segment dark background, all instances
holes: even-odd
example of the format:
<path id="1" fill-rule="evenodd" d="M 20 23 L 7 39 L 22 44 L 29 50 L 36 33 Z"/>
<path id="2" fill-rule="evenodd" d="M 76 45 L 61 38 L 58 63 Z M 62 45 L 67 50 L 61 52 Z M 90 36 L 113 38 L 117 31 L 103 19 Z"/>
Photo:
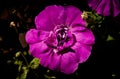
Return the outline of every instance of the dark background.
<path id="1" fill-rule="evenodd" d="M 64 79 L 88 79 L 93 78 L 97 79 L 102 78 L 100 79 L 109 78 L 110 72 L 112 68 L 112 74 L 115 74 L 116 76 L 111 78 L 115 78 L 119 77 L 120 73 L 120 62 L 119 64 L 120 57 L 119 53 L 120 53 L 120 15 L 117 15 L 119 16 L 113 18 L 112 16 L 105 17 L 105 20 L 102 22 L 101 27 L 98 27 L 98 25 L 93 29 L 92 30 L 94 34 L 96 39 L 95 44 L 93 47 L 93 49 L 90 57 L 87 62 L 84 63 L 79 65 L 79 69 L 76 71 L 78 75 L 74 74 L 68 75 L 63 74 L 59 72 L 60 73 L 51 72 L 52 75 L 53 73 L 56 75 L 57 79 L 61 79 L 61 77 Z M 3 50 L 0 50 L 0 79 L 6 79 L 10 78 L 11 79 L 15 79 L 17 74 L 17 68 L 15 65 L 11 64 L 7 64 L 6 61 L 12 58 L 14 54 L 15 53 L 20 50 L 22 51 L 24 50 L 28 50 L 28 48 L 23 48 L 20 43 L 18 39 L 18 34 L 21 33 L 25 33 L 27 30 L 25 24 L 27 24 L 26 21 L 22 28 L 17 28 L 18 32 L 17 34 L 15 31 L 15 30 L 9 27 L 9 22 L 12 20 L 16 21 L 18 20 L 12 17 L 14 16 L 9 15 L 9 21 L 6 22 L 2 20 L 0 22 L 0 35 L 5 39 L 1 41 L 0 42 L 0 48 L 6 50 L 7 50 L 10 48 L 14 49 L 13 50 L 6 53 L 3 52 Z M 30 8 L 25 12 L 21 10 L 20 9 L 21 14 L 29 13 L 28 14 L 28 18 L 31 14 L 33 16 L 32 19 L 33 19 L 32 24 L 33 26 L 34 24 L 34 19 L 35 15 L 36 15 L 47 6 L 53 4 L 58 4 L 62 5 L 67 4 L 73 5 L 77 7 L 83 11 L 83 10 L 92 11 L 88 6 L 85 0 L 44 0 L 0 0 L 0 6 L 1 4 L 0 11 L 0 15 L 3 11 L 5 7 L 6 8 L 11 11 L 15 8 L 15 9 L 21 7 L 19 6 L 25 7 L 28 3 Z M 46 69 L 40 66 L 40 68 L 35 72 L 39 72 L 39 74 L 44 75 Z M 30 79 L 37 79 L 30 71 L 27 78 Z M 115 40 L 106 41 L 109 35 L 113 37 L 114 39 Z M 35 6 L 34 7 L 34 8 L 31 7 Z M 42 75 L 41 78 L 43 77 Z M 40 73 L 39 71 L 40 69 Z M 25 18 L 26 20 L 26 17 Z M 8 21 L 8 18 L 7 19 Z"/>

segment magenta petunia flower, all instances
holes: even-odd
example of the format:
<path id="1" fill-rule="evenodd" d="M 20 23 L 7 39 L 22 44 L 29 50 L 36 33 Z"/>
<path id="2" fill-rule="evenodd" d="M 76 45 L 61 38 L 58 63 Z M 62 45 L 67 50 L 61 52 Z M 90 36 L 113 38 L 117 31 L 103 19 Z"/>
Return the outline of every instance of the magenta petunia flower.
<path id="1" fill-rule="evenodd" d="M 93 34 L 92 31 L 87 28 L 86 27 L 86 23 L 81 17 L 82 12 L 77 8 L 73 6 L 65 6 L 55 5 L 51 5 L 47 7 L 36 16 L 35 19 L 36 29 L 30 29 L 26 34 L 26 40 L 29 45 L 30 49 L 30 54 L 35 57 L 40 59 L 40 64 L 45 67 L 47 67 L 52 70 L 60 71 L 66 74 L 70 74 L 74 72 L 78 67 L 79 63 L 83 63 L 84 62 L 89 58 L 92 48 L 95 39 Z"/>
<path id="2" fill-rule="evenodd" d="M 111 15 L 115 17 L 120 13 L 120 0 L 85 0 L 87 1 L 89 6 L 99 14 L 106 16 L 110 16 Z"/>

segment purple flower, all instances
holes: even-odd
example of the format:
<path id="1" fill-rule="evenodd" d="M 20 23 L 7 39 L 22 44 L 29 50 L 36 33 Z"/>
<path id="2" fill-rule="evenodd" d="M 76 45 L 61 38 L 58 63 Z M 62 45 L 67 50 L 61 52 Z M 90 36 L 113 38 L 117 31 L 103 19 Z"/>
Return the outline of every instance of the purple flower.
<path id="1" fill-rule="evenodd" d="M 87 0 L 89 6 L 99 14 L 106 16 L 110 16 L 111 15 L 115 17 L 120 13 L 120 0 Z"/>
<path id="2" fill-rule="evenodd" d="M 74 72 L 78 67 L 79 63 L 83 63 L 84 62 L 89 58 L 92 48 L 95 39 L 93 34 L 92 31 L 86 28 L 86 23 L 81 17 L 82 12 L 77 8 L 73 6 L 64 6 L 56 5 L 52 5 L 47 7 L 36 16 L 35 19 L 36 29 L 30 29 L 26 34 L 26 40 L 30 47 L 30 54 L 34 56 L 35 57 L 40 59 L 40 64 L 45 67 L 47 67 L 52 70 L 60 71 L 66 74 L 70 74 Z"/>

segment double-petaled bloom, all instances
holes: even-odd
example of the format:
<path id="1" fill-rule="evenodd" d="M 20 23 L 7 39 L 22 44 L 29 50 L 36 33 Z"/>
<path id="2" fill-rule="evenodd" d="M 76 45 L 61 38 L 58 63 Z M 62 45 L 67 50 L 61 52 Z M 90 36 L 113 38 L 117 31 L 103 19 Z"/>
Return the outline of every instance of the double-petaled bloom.
<path id="1" fill-rule="evenodd" d="M 77 8 L 73 6 L 65 6 L 55 5 L 51 5 L 47 7 L 36 16 L 35 19 L 36 28 L 34 29 L 30 29 L 26 34 L 26 40 L 29 45 L 30 49 L 30 53 L 32 56 L 40 59 L 40 64 L 45 67 L 47 67 L 52 70 L 60 71 L 66 74 L 70 74 L 76 71 L 78 67 L 79 63 L 82 63 L 86 61 L 89 57 L 91 53 L 92 47 L 95 41 L 94 35 L 93 34 L 91 30 L 86 27 L 86 23 L 81 17 L 82 12 Z"/>
<path id="2" fill-rule="evenodd" d="M 95 10 L 98 14 L 106 16 L 110 16 L 110 15 L 114 17 L 115 17 L 120 14 L 120 0 L 85 0 L 89 3 L 87 4 L 93 9 L 91 10 Z"/>

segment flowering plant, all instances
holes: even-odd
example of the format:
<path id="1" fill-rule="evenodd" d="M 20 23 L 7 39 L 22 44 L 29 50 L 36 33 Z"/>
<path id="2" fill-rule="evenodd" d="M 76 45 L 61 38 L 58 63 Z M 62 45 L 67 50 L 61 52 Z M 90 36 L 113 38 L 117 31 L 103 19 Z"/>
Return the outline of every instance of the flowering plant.
<path id="1" fill-rule="evenodd" d="M 94 35 L 93 34 L 91 30 L 86 27 L 86 24 L 85 20 L 83 20 L 81 16 L 82 12 L 77 8 L 73 6 L 64 6 L 56 5 L 52 5 L 47 7 L 36 16 L 35 19 L 36 28 L 32 29 L 29 30 L 26 34 L 26 40 L 29 45 L 30 49 L 30 53 L 32 56 L 40 59 L 40 64 L 45 67 L 47 67 L 52 70 L 60 71 L 66 74 L 70 74 L 75 72 L 77 70 L 79 63 L 82 63 L 86 61 L 89 57 L 91 53 L 92 47 L 95 41 Z"/>
<path id="2" fill-rule="evenodd" d="M 87 79 L 87 77 L 92 78 L 105 77 L 107 72 L 103 73 L 106 69 L 106 65 L 105 65 L 108 54 L 112 53 L 113 61 L 118 61 L 116 62 L 112 62 L 113 66 L 112 77 L 117 77 L 118 69 L 115 64 L 119 65 L 118 63 L 119 57 L 116 57 L 118 53 L 119 49 L 120 41 L 119 42 L 120 36 L 120 20 L 119 16 L 120 10 L 119 0 L 83 0 L 88 2 L 87 4 L 82 1 L 73 0 L 69 0 L 69 2 L 58 0 L 58 2 L 54 0 L 49 3 L 62 5 L 53 5 L 47 6 L 49 5 L 43 2 L 33 3 L 34 0 L 32 2 L 33 5 L 25 3 L 25 7 L 22 2 L 22 4 L 16 7 L 14 6 L 12 10 L 7 9 L 10 14 L 7 19 L 3 19 L 2 15 L 4 15 L 4 10 L 1 9 L 0 24 L 1 24 L 0 35 L 0 63 L 1 77 L 5 79 L 9 78 L 14 79 L 58 79 L 62 77 L 64 79 L 78 79 L 80 78 Z M 43 9 L 46 5 L 47 7 Z M 101 74 L 102 71 L 102 76 Z"/>

